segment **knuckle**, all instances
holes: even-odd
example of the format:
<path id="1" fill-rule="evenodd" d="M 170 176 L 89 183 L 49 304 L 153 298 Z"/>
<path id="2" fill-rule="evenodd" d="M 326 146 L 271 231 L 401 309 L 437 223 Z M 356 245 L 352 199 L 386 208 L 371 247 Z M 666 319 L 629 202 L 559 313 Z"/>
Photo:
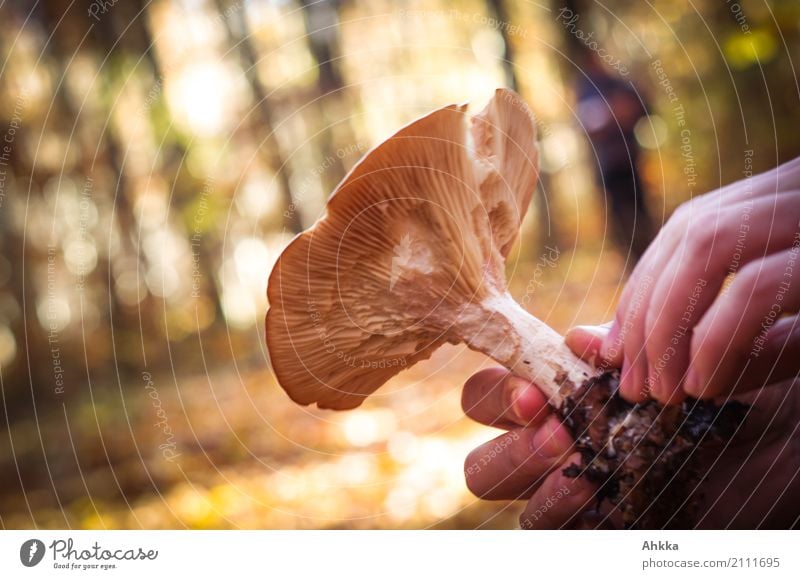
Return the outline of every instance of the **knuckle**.
<path id="1" fill-rule="evenodd" d="M 760 261 L 756 261 L 745 264 L 736 275 L 734 283 L 730 295 L 733 296 L 737 294 L 750 293 L 758 284 L 761 277 L 761 271 L 762 265 Z"/>
<path id="2" fill-rule="evenodd" d="M 664 346 L 664 333 L 660 326 L 660 322 L 663 318 L 663 304 L 660 302 L 656 303 L 652 303 L 645 315 L 645 348 L 648 354 L 660 351 Z"/>
<path id="3" fill-rule="evenodd" d="M 719 234 L 717 225 L 703 225 L 692 229 L 687 236 L 685 247 L 686 252 L 685 257 L 691 260 L 705 259 L 711 250 Z"/>
<path id="4" fill-rule="evenodd" d="M 744 307 L 752 303 L 757 304 L 775 300 L 778 284 L 764 269 L 763 261 L 749 262 L 737 273 L 727 298 Z"/>
<path id="5" fill-rule="evenodd" d="M 666 235 L 684 232 L 693 218 L 696 218 L 699 212 L 697 200 L 693 199 L 683 203 L 675 209 L 668 221 L 663 230 Z"/>

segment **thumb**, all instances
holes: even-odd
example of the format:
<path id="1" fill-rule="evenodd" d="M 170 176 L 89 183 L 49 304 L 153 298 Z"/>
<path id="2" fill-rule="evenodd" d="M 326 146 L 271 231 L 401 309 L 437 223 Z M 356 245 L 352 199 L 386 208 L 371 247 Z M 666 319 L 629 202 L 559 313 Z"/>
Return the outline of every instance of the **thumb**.
<path id="1" fill-rule="evenodd" d="M 570 349 L 578 356 L 585 361 L 595 366 L 605 361 L 600 354 L 600 351 L 603 341 L 609 333 L 613 321 L 608 323 L 596 326 L 591 326 L 585 325 L 573 327 L 566 333 L 565 342 Z"/>

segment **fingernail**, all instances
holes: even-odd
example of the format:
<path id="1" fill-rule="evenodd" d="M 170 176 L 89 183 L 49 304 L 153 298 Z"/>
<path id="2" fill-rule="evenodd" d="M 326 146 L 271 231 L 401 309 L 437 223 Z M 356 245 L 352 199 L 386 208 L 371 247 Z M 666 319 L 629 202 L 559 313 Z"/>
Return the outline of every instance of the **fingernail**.
<path id="1" fill-rule="evenodd" d="M 615 358 L 618 353 L 619 346 L 615 343 L 619 334 L 619 328 L 618 324 L 614 323 L 604 339 L 600 349 L 601 356 L 606 359 L 610 359 Z"/>
<path id="2" fill-rule="evenodd" d="M 528 381 L 519 377 L 513 376 L 509 379 L 510 383 L 509 385 L 511 392 L 510 399 L 512 413 L 521 424 L 525 424 L 534 418 L 531 414 L 530 403 L 531 392 L 535 387 Z"/>
<path id="3" fill-rule="evenodd" d="M 603 339 L 607 332 L 596 326 L 575 326 L 569 330 L 565 336 L 565 341 L 569 348 L 583 359 L 592 365 L 596 365 L 596 361 L 600 354 L 599 352 Z"/>
<path id="4" fill-rule="evenodd" d="M 566 452 L 572 447 L 573 441 L 571 434 L 557 418 L 553 417 L 545 422 L 537 431 L 531 441 L 531 450 L 533 454 L 541 458 L 550 459 L 562 456 Z"/>
<path id="5" fill-rule="evenodd" d="M 596 337 L 604 338 L 608 335 L 608 331 L 602 327 L 598 326 L 584 325 L 579 325 L 574 327 L 571 331 L 580 331 L 591 334 Z"/>
<path id="6" fill-rule="evenodd" d="M 687 373 L 686 377 L 684 381 L 684 391 L 689 395 L 693 397 L 698 398 L 700 394 L 701 389 L 699 379 L 696 371 L 694 368 L 690 368 Z"/>

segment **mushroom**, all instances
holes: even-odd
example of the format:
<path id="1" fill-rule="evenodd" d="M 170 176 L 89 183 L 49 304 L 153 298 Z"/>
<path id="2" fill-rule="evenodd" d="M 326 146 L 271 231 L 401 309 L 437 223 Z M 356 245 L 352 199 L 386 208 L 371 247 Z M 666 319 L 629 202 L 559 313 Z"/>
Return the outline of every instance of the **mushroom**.
<path id="1" fill-rule="evenodd" d="M 562 336 L 518 305 L 505 288 L 505 261 L 515 241 L 539 176 L 534 116 L 516 92 L 499 88 L 483 111 L 469 119 L 466 105 L 448 105 L 416 120 L 367 153 L 338 186 L 328 202 L 326 215 L 289 244 L 277 261 L 269 278 L 266 334 L 271 364 L 280 384 L 295 402 L 333 409 L 352 409 L 394 375 L 431 355 L 443 343 L 464 343 L 538 385 L 574 431 L 585 462 L 579 473 L 599 482 L 613 501 L 622 503 L 629 520 L 641 505 L 618 495 L 640 483 L 646 469 L 670 443 L 669 435 L 680 429 L 679 414 L 671 419 L 666 438 L 647 443 L 661 411 L 655 402 L 634 406 L 618 398 L 614 373 L 600 374 L 566 348 Z M 678 459 L 684 459 L 694 439 L 679 448 L 672 444 Z M 636 473 L 627 472 L 629 462 L 636 462 Z M 631 413 L 644 416 L 640 421 L 630 419 Z"/>
<path id="2" fill-rule="evenodd" d="M 532 113 L 513 91 L 501 89 L 467 129 L 466 105 L 448 105 L 413 122 L 368 153 L 337 188 L 328 203 L 327 215 L 308 231 L 294 239 L 277 261 L 268 284 L 267 340 L 273 369 L 290 398 L 302 404 L 316 403 L 321 408 L 345 409 L 355 407 L 396 373 L 429 356 L 443 343 L 463 343 L 488 355 L 515 372 L 540 384 L 556 407 L 562 405 L 563 391 L 586 380 L 594 371 L 570 352 L 559 334 L 518 305 L 506 290 L 504 262 L 516 238 L 538 178 L 538 157 Z"/>

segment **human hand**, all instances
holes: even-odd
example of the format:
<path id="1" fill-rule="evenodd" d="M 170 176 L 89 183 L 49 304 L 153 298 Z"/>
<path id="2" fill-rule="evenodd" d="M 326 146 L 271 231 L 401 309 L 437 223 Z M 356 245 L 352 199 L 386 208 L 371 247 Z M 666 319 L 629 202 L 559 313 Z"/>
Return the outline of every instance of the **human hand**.
<path id="1" fill-rule="evenodd" d="M 697 449 L 696 463 L 702 470 L 698 485 L 686 491 L 696 528 L 720 529 L 725 528 L 755 529 L 760 528 L 796 528 L 800 522 L 800 451 L 800 430 L 797 425 L 800 414 L 800 380 L 795 369 L 795 376 L 787 380 L 768 381 L 760 388 L 723 398 L 720 402 L 733 399 L 750 406 L 744 424 L 725 444 L 706 444 Z M 584 351 L 595 353 L 607 342 L 610 324 L 602 326 L 572 330 L 590 333 L 592 337 L 584 340 Z M 602 520 L 614 518 L 609 504 L 604 506 Z M 601 366 L 611 367 L 610 362 L 597 353 Z"/>
<path id="2" fill-rule="evenodd" d="M 462 404 L 467 415 L 481 423 L 507 429 L 506 433 L 472 451 L 465 462 L 466 484 L 475 495 L 488 499 L 528 499 L 520 520 L 522 528 L 591 528 L 620 526 L 619 516 L 610 503 L 604 503 L 596 510 L 595 487 L 582 478 L 570 479 L 561 472 L 568 464 L 581 462 L 579 455 L 571 452 L 573 438 L 553 414 L 541 393 L 534 385 L 501 369 L 488 369 L 475 374 L 465 385 Z M 700 447 L 698 464 L 704 465 L 705 474 L 697 488 L 686 489 L 698 528 L 789 528 L 798 525 L 800 490 L 800 452 L 800 430 L 796 427 L 800 412 L 800 381 L 772 384 L 737 398 L 751 406 L 745 426 L 725 445 Z M 580 357 L 607 365 L 607 361 L 598 358 L 601 345 L 608 332 L 608 327 L 578 327 L 566 335 L 567 344 Z"/>
<path id="3" fill-rule="evenodd" d="M 650 396 L 662 402 L 679 403 L 687 394 L 702 399 L 759 388 L 797 375 L 800 333 L 797 314 L 800 302 L 800 266 L 800 158 L 770 171 L 686 202 L 673 215 L 640 260 L 625 287 L 610 334 L 605 340 L 601 351 L 612 366 L 621 368 L 621 394 L 632 402 L 641 401 Z M 720 293 L 730 272 L 737 273 L 725 292 Z"/>
<path id="4" fill-rule="evenodd" d="M 580 465 L 580 455 L 574 451 L 572 435 L 553 412 L 542 392 L 533 384 L 501 368 L 491 368 L 476 373 L 463 385 L 462 406 L 466 415 L 480 423 L 504 429 L 505 433 L 478 447 L 469 454 L 465 463 L 466 484 L 472 493 L 481 498 L 493 500 L 508 500 L 527 499 L 528 503 L 520 517 L 520 525 L 524 528 L 555 528 L 578 523 L 578 519 L 594 502 L 595 486 L 581 478 L 569 478 L 561 472 L 570 464 Z M 568 335 L 567 343 L 577 353 L 583 352 L 587 358 L 596 353 L 600 343 L 599 338 L 595 338 L 593 352 L 588 349 L 591 333 L 577 331 Z"/>

